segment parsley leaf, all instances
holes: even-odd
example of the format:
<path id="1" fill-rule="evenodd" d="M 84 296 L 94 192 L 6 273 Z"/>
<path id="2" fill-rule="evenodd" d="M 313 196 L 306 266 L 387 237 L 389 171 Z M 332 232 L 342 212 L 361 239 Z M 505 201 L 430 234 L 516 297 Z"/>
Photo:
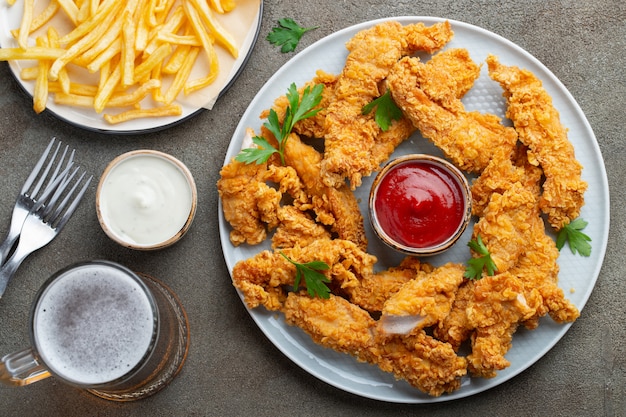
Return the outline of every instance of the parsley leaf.
<path id="1" fill-rule="evenodd" d="M 272 154 L 279 153 L 283 165 L 285 165 L 284 154 L 285 146 L 288 138 L 295 124 L 299 121 L 316 115 L 322 108 L 314 108 L 318 106 L 322 98 L 323 84 L 316 84 L 312 89 L 310 85 L 305 88 L 301 98 L 295 83 L 292 83 L 288 89 L 286 96 L 290 104 L 286 108 L 285 117 L 281 126 L 276 110 L 270 109 L 267 121 L 263 125 L 274 135 L 279 145 L 278 150 L 264 138 L 256 136 L 252 139 L 256 147 L 243 149 L 235 158 L 239 162 L 260 164 L 266 162 Z"/>
<path id="2" fill-rule="evenodd" d="M 279 26 L 274 27 L 271 32 L 267 35 L 266 40 L 277 46 L 281 46 L 281 52 L 285 53 L 294 51 L 304 33 L 317 28 L 318 26 L 306 28 L 302 27 L 292 19 L 288 18 L 278 19 Z"/>
<path id="3" fill-rule="evenodd" d="M 468 246 L 481 256 L 477 257 L 474 257 L 467 262 L 468 264 L 463 277 L 470 279 L 480 279 L 485 268 L 488 275 L 492 276 L 498 270 L 487 248 L 484 244 L 479 234 L 476 239 L 469 242 Z"/>
<path id="4" fill-rule="evenodd" d="M 573 254 L 579 253 L 582 256 L 588 257 L 591 253 L 590 237 L 581 231 L 586 227 L 588 223 L 582 219 L 578 218 L 568 224 L 564 225 L 557 235 L 556 247 L 560 250 L 564 247 L 566 240 Z"/>
<path id="5" fill-rule="evenodd" d="M 237 155 L 236 160 L 248 164 L 255 163 L 260 164 L 266 161 L 270 158 L 272 154 L 278 152 L 266 139 L 258 136 L 252 138 L 252 142 L 258 146 L 255 148 L 250 148 L 242 149 L 240 153 Z"/>
<path id="6" fill-rule="evenodd" d="M 376 107 L 375 120 L 379 127 L 384 131 L 388 130 L 393 120 L 399 120 L 402 118 L 403 114 L 400 108 L 396 105 L 391 96 L 390 90 L 387 90 L 385 94 L 379 97 L 363 107 L 362 110 L 362 114 L 365 115 L 369 114 Z"/>
<path id="7" fill-rule="evenodd" d="M 304 278 L 305 286 L 306 284 L 308 294 L 312 297 L 317 296 L 326 299 L 330 298 L 330 290 L 325 283 L 329 283 L 330 281 L 326 276 L 318 271 L 324 271 L 329 269 L 329 265 L 322 261 L 314 261 L 302 264 L 294 261 L 287 257 L 284 253 L 280 252 L 281 255 L 296 267 L 296 275 L 293 287 L 295 291 L 299 288 L 301 279 Z"/>

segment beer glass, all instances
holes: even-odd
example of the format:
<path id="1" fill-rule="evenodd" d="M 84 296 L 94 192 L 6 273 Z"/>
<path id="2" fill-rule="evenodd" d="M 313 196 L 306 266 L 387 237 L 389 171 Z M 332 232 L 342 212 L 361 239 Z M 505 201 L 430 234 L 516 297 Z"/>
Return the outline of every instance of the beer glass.
<path id="1" fill-rule="evenodd" d="M 161 390 L 180 372 L 186 358 L 189 342 L 188 322 L 186 314 L 176 295 L 163 283 L 147 275 L 136 273 L 121 265 L 108 261 L 97 260 L 76 264 L 61 270 L 48 279 L 39 290 L 32 307 L 29 324 L 31 344 L 29 348 L 4 356 L 0 361 L 0 382 L 21 387 L 51 376 L 65 383 L 88 391 L 102 398 L 119 401 L 131 401 L 147 397 Z"/>

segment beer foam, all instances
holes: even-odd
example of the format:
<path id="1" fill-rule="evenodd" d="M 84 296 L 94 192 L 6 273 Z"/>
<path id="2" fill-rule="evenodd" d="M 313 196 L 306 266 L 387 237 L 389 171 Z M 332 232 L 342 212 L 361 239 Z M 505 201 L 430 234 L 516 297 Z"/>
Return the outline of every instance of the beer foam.
<path id="1" fill-rule="evenodd" d="M 95 263 L 82 265 L 62 274 L 43 292 L 34 314 L 34 332 L 37 349 L 44 362 L 53 373 L 73 383 L 88 385 L 101 384 L 118 379 L 136 367 L 150 349 L 156 320 L 151 301 L 140 285 L 123 271 L 110 266 Z"/>

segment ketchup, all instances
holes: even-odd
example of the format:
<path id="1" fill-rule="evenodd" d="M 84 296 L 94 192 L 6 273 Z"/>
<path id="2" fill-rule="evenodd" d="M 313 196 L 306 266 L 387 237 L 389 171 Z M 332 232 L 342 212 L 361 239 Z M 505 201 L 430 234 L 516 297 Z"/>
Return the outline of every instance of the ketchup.
<path id="1" fill-rule="evenodd" d="M 378 221 L 381 227 L 390 238 L 405 246 L 419 248 L 427 248 L 439 245 L 454 235 L 463 221 L 465 209 L 465 202 L 461 186 L 449 172 L 438 166 L 424 161 L 409 161 L 391 168 L 380 182 L 374 203 Z"/>

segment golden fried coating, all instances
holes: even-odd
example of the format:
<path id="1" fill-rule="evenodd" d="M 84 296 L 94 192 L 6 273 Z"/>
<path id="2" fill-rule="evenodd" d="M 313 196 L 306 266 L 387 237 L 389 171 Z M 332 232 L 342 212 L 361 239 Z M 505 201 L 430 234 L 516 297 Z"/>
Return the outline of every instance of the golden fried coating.
<path id="1" fill-rule="evenodd" d="M 322 225 L 315 222 L 307 212 L 302 211 L 291 205 L 286 205 L 279 208 L 277 213 L 279 224 L 272 238 L 272 249 L 288 248 L 297 245 L 306 246 L 319 239 L 330 239 L 332 234 Z"/>
<path id="2" fill-rule="evenodd" d="M 376 322 L 366 311 L 342 298 L 331 294 L 329 299 L 312 298 L 305 292 L 289 294 L 282 310 L 285 315 L 285 319 L 288 324 L 297 326 L 304 330 L 318 344 L 355 357 L 361 361 L 366 361 L 370 358 L 369 350 L 374 344 L 373 329 Z"/>
<path id="3" fill-rule="evenodd" d="M 397 22 L 384 22 L 359 32 L 346 43 L 348 54 L 344 68 L 337 80 L 335 88 L 335 100 L 328 105 L 325 122 L 325 152 L 321 168 L 324 184 L 334 187 L 341 186 L 347 178 L 352 189 L 360 186 L 363 176 L 367 176 L 374 172 L 385 159 L 372 156 L 372 150 L 380 138 L 381 129 L 376 123 L 372 114 L 362 115 L 362 107 L 384 94 L 379 89 L 379 84 L 384 80 L 395 63 L 404 55 L 421 50 L 432 52 L 441 48 L 451 39 L 452 33 L 449 22 L 437 24 L 427 27 L 422 24 L 404 26 Z M 405 139 L 406 128 L 400 128 L 398 133 L 388 134 L 382 138 L 398 143 Z"/>
<path id="4" fill-rule="evenodd" d="M 552 99 L 543 87 L 542 83 L 532 72 L 513 66 L 506 66 L 500 63 L 496 56 L 490 55 L 487 59 L 490 77 L 501 84 L 508 104 L 506 116 L 511 119 L 522 143 L 528 146 L 530 151 L 529 159 L 540 165 L 546 178 L 544 183 L 540 206 L 542 210 L 547 216 L 552 227 L 558 230 L 579 216 L 580 209 L 584 203 L 584 192 L 587 188 L 587 183 L 581 179 L 582 167 L 575 157 L 574 148 L 567 136 L 567 130 L 561 123 L 559 114 L 552 104 Z"/>
<path id="5" fill-rule="evenodd" d="M 325 120 L 329 105 L 335 100 L 335 88 L 337 76 L 318 69 L 315 77 L 298 89 L 300 97 L 306 87 L 312 87 L 317 84 L 323 84 L 322 98 L 318 107 L 322 110 L 312 117 L 306 119 L 300 120 L 294 124 L 293 131 L 302 137 L 315 138 L 323 138 L 325 133 Z M 282 123 L 289 102 L 286 95 L 282 95 L 274 101 L 272 108 L 276 111 L 278 118 Z M 269 113 L 269 109 L 262 112 L 260 117 L 264 119 L 268 117 Z"/>
<path id="6" fill-rule="evenodd" d="M 484 277 L 475 283 L 473 296 L 467 308 L 467 316 L 470 323 L 476 329 L 472 337 L 472 351 L 467 357 L 469 370 L 474 375 L 488 378 L 496 376 L 496 371 L 504 369 L 510 365 L 509 361 L 504 357 L 511 346 L 512 338 L 520 323 L 534 316 L 541 302 L 541 297 L 537 290 L 527 291 L 522 282 L 510 273 L 506 272 L 498 275 Z"/>
<path id="7" fill-rule="evenodd" d="M 525 188 L 533 193 L 538 201 L 541 191 L 542 170 L 528 162 L 525 146 L 517 146 L 512 153 L 506 150 L 500 152 L 496 152 L 487 166 L 482 172 L 479 177 L 474 180 L 471 187 L 472 201 L 472 214 L 478 217 L 482 216 L 483 212 L 494 193 L 503 194 L 516 183 L 520 183 Z"/>
<path id="8" fill-rule="evenodd" d="M 433 334 L 437 339 L 450 344 L 455 351 L 458 351 L 463 343 L 470 337 L 474 329 L 467 316 L 467 308 L 474 295 L 474 288 L 476 281 L 472 280 L 465 280 L 459 287 L 450 311 L 448 315 L 433 328 Z"/>
<path id="9" fill-rule="evenodd" d="M 382 370 L 393 373 L 396 378 L 405 380 L 411 385 L 432 396 L 438 396 L 458 390 L 461 385 L 461 378 L 467 374 L 467 362 L 465 358 L 457 355 L 450 344 L 442 342 L 428 335 L 424 331 L 420 331 L 416 334 L 408 336 L 393 336 L 389 338 L 378 338 L 370 362 L 377 364 Z"/>
<path id="10" fill-rule="evenodd" d="M 378 365 L 384 371 L 389 372 L 399 379 L 404 379 L 412 385 L 430 395 L 437 396 L 456 390 L 460 385 L 460 378 L 466 374 L 466 362 L 464 358 L 458 357 L 449 345 L 438 341 L 422 332 L 410 337 L 381 339 L 375 336 L 375 321 L 366 311 L 342 298 L 331 294 L 329 299 L 312 298 L 302 292 L 289 294 L 282 310 L 288 324 L 297 326 L 304 330 L 317 344 L 351 355 L 360 361 Z"/>
<path id="11" fill-rule="evenodd" d="M 382 311 L 385 302 L 394 294 L 406 283 L 415 278 L 419 272 L 429 272 L 433 270 L 432 266 L 426 263 L 422 263 L 418 258 L 408 256 L 397 267 L 393 267 L 368 275 L 364 276 L 359 286 L 350 288 L 348 292 L 348 297 L 351 302 L 372 313 L 378 313 Z"/>
<path id="12" fill-rule="evenodd" d="M 431 82 L 427 80 L 425 90 L 421 84 L 432 75 L 426 64 L 413 57 L 404 57 L 392 69 L 387 80 L 394 101 L 425 137 L 431 140 L 451 160 L 460 168 L 466 171 L 478 173 L 486 168 L 494 153 L 501 149 L 512 149 L 517 141 L 517 135 L 513 129 L 502 125 L 500 119 L 494 115 L 471 112 L 467 112 L 459 99 L 454 99 L 452 93 L 440 93 L 430 97 L 434 88 Z"/>
<path id="13" fill-rule="evenodd" d="M 537 203 L 537 197 L 532 191 L 518 183 L 513 183 L 509 189 L 502 194 L 494 193 L 481 218 L 474 225 L 473 235 L 474 239 L 479 235 L 490 253 L 499 273 L 505 272 L 517 264 L 520 255 L 524 253 L 533 235 L 531 225 L 535 218 L 539 218 L 539 211 Z"/>
<path id="14" fill-rule="evenodd" d="M 294 265 L 285 258 L 285 256 L 297 263 L 306 263 L 314 261 L 324 261 L 330 268 L 325 274 L 332 282 L 342 288 L 349 288 L 359 286 L 363 277 L 373 273 L 373 266 L 377 261 L 376 257 L 365 252 L 351 241 L 336 239 L 318 239 L 305 246 L 298 245 L 278 251 L 262 251 L 250 258 L 238 262 L 233 269 L 233 284 L 241 291 L 245 301 L 249 308 L 253 308 L 263 305 L 269 310 L 275 310 L 280 308 L 286 296 L 285 286 L 292 286 L 295 281 L 296 270 Z"/>
<path id="15" fill-rule="evenodd" d="M 535 289 L 539 291 L 543 300 L 542 306 L 538 308 L 538 316 L 549 314 L 553 320 L 559 323 L 574 321 L 580 314 L 577 308 L 570 301 L 565 298 L 563 291 L 558 285 L 559 266 L 557 262 L 559 252 L 553 239 L 545 233 L 545 226 L 543 220 L 537 215 L 530 224 L 531 237 L 526 246 L 525 251 L 511 272 L 523 282 L 528 291 Z M 537 323 L 528 322 L 524 325 L 529 328 L 535 328 Z"/>
<path id="16" fill-rule="evenodd" d="M 550 98 L 534 75 L 518 68 L 502 66 L 492 55 L 487 60 L 491 77 L 502 85 L 514 127 L 505 127 L 497 116 L 466 111 L 460 99 L 471 89 L 481 70 L 465 49 L 453 48 L 437 53 L 453 36 L 449 22 L 427 27 L 421 24 L 403 26 L 397 22 L 385 22 L 358 33 L 346 44 L 348 54 L 343 71 L 337 76 L 320 71 L 305 85 L 324 84 L 320 113 L 297 123 L 284 148 L 284 167 L 276 154 L 263 164 L 243 164 L 234 160 L 222 168 L 217 185 L 226 219 L 232 227 L 230 238 L 233 245 L 260 243 L 271 238 L 272 248 L 236 263 L 232 271 L 233 283 L 250 309 L 260 307 L 284 313 L 287 324 L 300 327 L 318 344 L 375 365 L 429 395 L 438 396 L 458 390 L 465 375 L 491 378 L 511 364 L 506 358 L 519 325 L 533 330 L 548 314 L 556 323 L 573 322 L 580 314 L 558 285 L 558 250 L 552 237 L 546 234 L 543 212 L 556 230 L 579 214 L 587 184 L 580 179 L 581 170 Z M 364 221 L 353 190 L 391 156 L 397 146 L 417 129 L 437 146 L 457 167 L 477 176 L 472 185 L 473 214 L 477 216 L 472 237 L 480 236 L 498 270 L 474 280 L 464 278 L 465 265 L 451 262 L 436 267 L 415 257 L 405 257 L 399 265 L 375 272 L 376 257 L 368 253 Z M 405 116 L 384 132 L 370 115 L 361 114 L 362 108 L 388 89 Z M 330 268 L 321 272 L 330 280 L 327 300 L 306 292 L 306 279 L 301 279 L 299 288 L 293 288 L 297 269 L 293 262 L 302 264 L 315 261 L 326 263 Z M 272 106 L 282 121 L 288 102 L 283 95 Z M 263 126 L 260 135 L 276 146 L 276 138 Z M 422 61 L 413 55 L 417 50 L 433 54 Z"/>
<path id="17" fill-rule="evenodd" d="M 459 285 L 463 282 L 464 266 L 459 264 L 448 263 L 427 273 L 420 273 L 412 280 L 405 284 L 385 302 L 379 322 L 378 329 L 380 334 L 410 334 L 418 330 L 435 325 L 445 318 L 449 313 L 455 298 Z"/>
<path id="18" fill-rule="evenodd" d="M 349 240 L 355 243 L 363 250 L 367 250 L 367 239 L 365 232 L 363 217 L 353 192 L 345 183 L 337 187 L 329 187 L 322 182 L 320 175 L 322 155 L 311 146 L 304 144 L 296 134 L 291 135 L 285 146 L 285 160 L 287 165 L 294 168 L 302 182 L 307 193 L 311 198 L 311 208 L 317 215 L 317 220 L 323 224 L 330 226 L 331 230 L 340 239 Z"/>
<path id="19" fill-rule="evenodd" d="M 230 239 L 233 245 L 237 246 L 243 243 L 254 245 L 264 241 L 267 236 L 267 230 L 259 204 L 268 212 L 268 208 L 278 208 L 281 196 L 275 190 L 266 184 L 264 178 L 267 168 L 267 164 L 245 164 L 234 160 L 224 166 L 220 172 L 220 178 L 217 183 L 218 192 L 221 199 L 224 216 L 231 226 Z M 262 200 L 261 205 L 258 200 Z"/>

